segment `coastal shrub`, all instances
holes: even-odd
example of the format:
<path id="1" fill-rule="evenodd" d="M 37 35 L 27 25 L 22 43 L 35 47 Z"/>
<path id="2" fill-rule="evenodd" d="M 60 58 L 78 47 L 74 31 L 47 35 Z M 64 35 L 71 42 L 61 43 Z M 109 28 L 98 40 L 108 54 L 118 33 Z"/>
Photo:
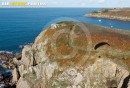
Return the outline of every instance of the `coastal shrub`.
<path id="1" fill-rule="evenodd" d="M 93 11 L 92 13 L 99 13 L 97 11 Z"/>
<path id="2" fill-rule="evenodd" d="M 67 25 L 64 23 L 59 24 L 60 27 L 63 27 Z"/>
<path id="3" fill-rule="evenodd" d="M 64 80 L 65 81 L 59 81 L 60 86 L 63 88 L 67 88 L 68 85 L 69 87 L 69 82 Z"/>

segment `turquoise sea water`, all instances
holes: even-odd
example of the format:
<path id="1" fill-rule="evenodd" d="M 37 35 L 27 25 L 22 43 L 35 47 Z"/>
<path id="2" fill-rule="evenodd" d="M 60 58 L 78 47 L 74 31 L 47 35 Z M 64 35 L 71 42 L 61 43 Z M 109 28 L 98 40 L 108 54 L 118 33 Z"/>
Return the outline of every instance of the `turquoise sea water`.
<path id="1" fill-rule="evenodd" d="M 88 13 L 95 10 L 99 10 L 99 8 L 5 8 L 1 8 L 0 11 L 0 51 L 11 51 L 15 52 L 20 51 L 19 45 L 24 45 L 33 42 L 37 35 L 45 28 L 50 24 L 54 22 L 56 22 L 65 20 L 78 21 L 93 24 L 109 27 L 117 28 L 126 30 L 130 30 L 130 22 L 121 21 L 115 20 L 106 19 L 94 18 L 85 17 L 84 14 Z"/>

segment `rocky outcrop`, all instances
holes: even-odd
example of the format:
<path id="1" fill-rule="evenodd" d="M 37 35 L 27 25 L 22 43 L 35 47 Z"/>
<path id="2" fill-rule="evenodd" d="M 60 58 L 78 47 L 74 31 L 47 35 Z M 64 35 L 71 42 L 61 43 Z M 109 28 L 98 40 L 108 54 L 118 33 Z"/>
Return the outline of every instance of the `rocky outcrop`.
<path id="1" fill-rule="evenodd" d="M 0 52 L 0 64 L 5 68 L 10 69 L 14 69 L 14 66 L 13 59 L 15 55 L 11 53 L 5 52 Z"/>
<path id="2" fill-rule="evenodd" d="M 26 45 L 23 50 L 22 53 L 22 58 L 18 60 L 15 60 L 19 62 L 18 67 L 13 71 L 14 75 L 13 77 L 14 83 L 16 83 L 17 88 L 72 88 L 124 88 L 124 86 L 128 88 L 129 88 L 129 82 L 124 82 L 125 79 L 128 78 L 130 70 L 130 63 L 128 62 L 130 59 L 130 53 L 128 47 L 129 46 L 130 46 L 129 40 L 130 42 L 130 35 L 129 37 L 130 32 L 119 30 L 109 30 L 106 28 L 100 27 L 93 25 L 74 22 L 59 22 L 61 23 L 56 23 L 61 25 L 52 29 L 50 27 L 41 33 L 36 39 L 33 45 Z M 117 42 L 120 40 L 125 40 L 120 43 L 127 45 L 125 46 Z M 94 49 L 96 45 L 97 47 L 98 48 Z M 102 45 L 102 42 L 106 43 Z M 100 33 L 105 33 L 101 35 Z"/>
<path id="3" fill-rule="evenodd" d="M 9 52 L 7 52 L 1 51 L 0 54 L 0 88 L 15 88 L 12 82 L 12 71 L 10 70 L 13 70 L 15 66 L 13 62 L 13 59 L 15 55 L 13 53 Z"/>

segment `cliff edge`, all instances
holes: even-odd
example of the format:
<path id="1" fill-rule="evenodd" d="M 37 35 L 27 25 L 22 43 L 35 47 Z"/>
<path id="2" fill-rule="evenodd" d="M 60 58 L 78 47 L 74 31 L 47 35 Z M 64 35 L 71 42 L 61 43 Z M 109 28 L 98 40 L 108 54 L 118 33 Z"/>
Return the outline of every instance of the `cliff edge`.
<path id="1" fill-rule="evenodd" d="M 22 57 L 16 58 L 14 58 L 14 61 L 17 65 L 13 72 L 13 82 L 16 83 L 17 88 L 130 88 L 130 81 L 129 83 L 130 75 L 129 76 L 130 68 L 130 31 L 121 30 L 102 27 L 101 27 L 94 25 L 75 22 L 71 22 L 63 21 L 65 22 L 61 22 L 54 24 L 53 24 L 45 30 L 35 39 L 34 44 L 24 46 L 23 50 L 22 51 Z"/>

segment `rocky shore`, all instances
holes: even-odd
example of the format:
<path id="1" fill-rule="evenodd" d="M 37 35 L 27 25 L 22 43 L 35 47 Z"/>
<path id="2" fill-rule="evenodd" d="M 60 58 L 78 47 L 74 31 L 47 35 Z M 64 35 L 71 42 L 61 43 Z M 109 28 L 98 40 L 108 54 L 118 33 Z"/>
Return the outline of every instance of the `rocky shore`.
<path id="1" fill-rule="evenodd" d="M 15 85 L 17 86 L 13 88 L 130 88 L 130 31 L 114 29 L 107 28 L 94 25 L 75 22 L 71 22 L 65 21 L 64 22 L 60 22 L 49 27 L 44 31 L 40 33 L 40 34 L 35 40 L 33 44 L 23 46 L 22 54 L 17 55 L 13 58 L 14 68 L 12 74 L 11 85 Z"/>
<path id="2" fill-rule="evenodd" d="M 16 88 L 14 84 L 12 82 L 12 72 L 15 66 L 13 62 L 13 58 L 16 56 L 14 54 L 10 52 L 3 51 L 1 52 L 0 53 L 0 88 Z"/>
<path id="3" fill-rule="evenodd" d="M 122 10 L 109 10 L 105 12 L 100 11 L 94 12 L 87 14 L 84 15 L 88 17 L 102 18 L 112 19 L 116 20 L 129 21 L 130 21 L 130 10 L 124 10 L 120 9 Z"/>

